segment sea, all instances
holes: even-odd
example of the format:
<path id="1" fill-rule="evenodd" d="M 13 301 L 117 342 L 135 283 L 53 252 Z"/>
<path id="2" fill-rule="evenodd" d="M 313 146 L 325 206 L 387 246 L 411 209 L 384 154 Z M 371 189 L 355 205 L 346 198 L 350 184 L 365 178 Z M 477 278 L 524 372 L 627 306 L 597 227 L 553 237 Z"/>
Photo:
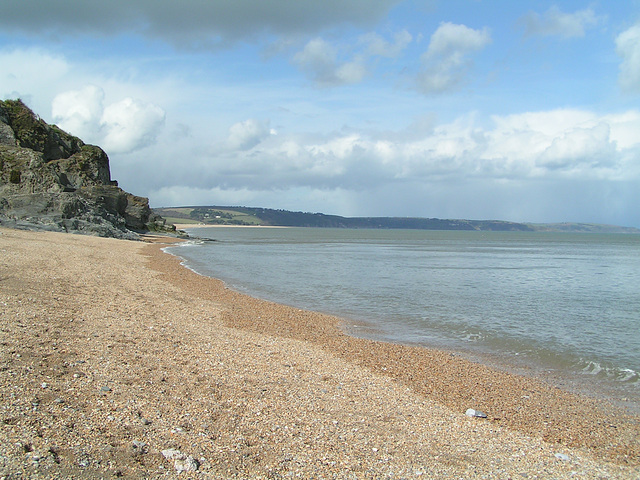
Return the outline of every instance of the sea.
<path id="1" fill-rule="evenodd" d="M 197 273 L 223 280 L 229 287 L 252 296 L 305 309 L 342 316 L 346 331 L 355 336 L 453 351 L 471 360 L 515 373 L 539 377 L 559 387 L 611 401 L 640 414 L 640 234 L 444 231 L 362 229 L 207 227 L 187 230 L 193 239 L 167 250 Z"/>

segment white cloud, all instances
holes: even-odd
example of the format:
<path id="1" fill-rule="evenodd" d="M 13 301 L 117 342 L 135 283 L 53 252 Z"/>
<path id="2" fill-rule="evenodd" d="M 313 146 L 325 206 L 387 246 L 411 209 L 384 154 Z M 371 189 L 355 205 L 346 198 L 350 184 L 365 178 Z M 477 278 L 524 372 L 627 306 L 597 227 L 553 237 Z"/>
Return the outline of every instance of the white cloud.
<path id="1" fill-rule="evenodd" d="M 623 113 L 606 115 L 601 120 L 611 126 L 611 140 L 616 143 L 617 147 L 620 151 L 631 149 L 638 146 L 638 127 L 640 124 L 640 111 L 636 110 L 631 110 Z"/>
<path id="2" fill-rule="evenodd" d="M 626 134 L 632 125 L 640 127 L 639 112 L 631 111 L 624 114 L 612 116 L 599 116 L 592 112 L 576 110 L 555 110 L 546 112 L 536 112 L 494 118 L 496 128 L 488 132 L 488 144 L 481 158 L 493 161 L 495 165 L 502 166 L 504 172 L 527 178 L 540 178 L 555 179 L 571 177 L 577 179 L 597 179 L 613 181 L 635 178 L 639 170 L 627 162 L 628 157 L 640 158 L 640 139 L 631 140 Z"/>
<path id="3" fill-rule="evenodd" d="M 592 127 L 573 127 L 552 140 L 550 144 L 538 158 L 537 165 L 546 169 L 565 169 L 568 174 L 587 168 L 596 169 L 612 167 L 608 162 L 615 160 L 616 146 L 610 139 L 610 127 L 604 123 L 600 123 Z"/>
<path id="4" fill-rule="evenodd" d="M 463 55 L 484 48 L 490 41 L 490 35 L 488 29 L 479 30 L 475 30 L 464 25 L 455 24 L 448 22 L 443 22 L 431 36 L 430 43 L 426 55 L 427 57 L 436 56 L 450 56 Z"/>
<path id="5" fill-rule="evenodd" d="M 93 142 L 100 139 L 101 122 L 103 113 L 104 91 L 100 88 L 90 84 L 81 90 L 64 92 L 58 95 L 53 99 L 52 106 L 52 115 L 54 120 L 63 129 L 83 139 Z"/>
<path id="6" fill-rule="evenodd" d="M 428 48 L 422 57 L 422 69 L 418 76 L 418 86 L 421 91 L 428 94 L 444 92 L 458 88 L 465 80 L 466 73 L 472 64 L 469 55 L 482 49 L 491 42 L 491 37 L 488 29 L 476 30 L 463 25 L 446 22 L 440 24 L 439 28 L 432 34 Z"/>
<path id="7" fill-rule="evenodd" d="M 315 38 L 307 43 L 302 51 L 296 54 L 293 58 L 293 62 L 313 80 L 318 86 L 332 86 L 357 83 L 363 79 L 367 72 L 366 68 L 361 57 L 354 57 L 351 61 L 339 62 L 337 49 L 321 38 Z"/>
<path id="8" fill-rule="evenodd" d="M 621 88 L 625 91 L 635 93 L 640 92 L 640 23 L 619 34 L 616 39 L 616 51 L 622 58 L 622 62 L 620 66 L 619 81 Z"/>
<path id="9" fill-rule="evenodd" d="M 396 58 L 403 52 L 413 39 L 412 35 L 405 30 L 403 30 L 395 34 L 393 43 L 388 41 L 378 34 L 374 32 L 366 34 L 360 37 L 360 43 L 366 45 L 368 55 L 392 58 Z"/>
<path id="10" fill-rule="evenodd" d="M 550 36 L 555 35 L 565 37 L 583 37 L 587 28 L 597 25 L 599 18 L 590 7 L 589 8 L 571 13 L 562 12 L 557 6 L 553 6 L 542 15 L 535 12 L 530 12 L 521 19 L 525 29 L 525 35 L 537 35 Z"/>
<path id="11" fill-rule="evenodd" d="M 410 134 L 354 131 L 336 132 L 322 136 L 285 134 L 269 135 L 268 124 L 238 123 L 238 138 L 263 139 L 253 149 L 217 152 L 193 159 L 189 172 L 181 176 L 181 182 L 199 188 L 222 188 L 236 190 L 284 190 L 295 188 L 361 190 L 395 186 L 402 190 L 404 183 L 448 181 L 531 182 L 543 179 L 550 182 L 570 181 L 614 181 L 640 179 L 640 139 L 632 134 L 640 128 L 640 111 L 631 111 L 612 116 L 601 116 L 589 111 L 571 110 L 555 110 L 493 117 L 493 124 L 487 129 L 475 114 L 460 117 L 454 122 L 437 126 L 425 125 L 421 136 L 414 125 L 409 126 Z"/>
<path id="12" fill-rule="evenodd" d="M 155 105 L 130 98 L 126 98 L 120 101 L 104 107 L 103 103 L 105 96 L 104 91 L 100 87 L 89 85 L 80 90 L 61 93 L 54 98 L 52 104 L 52 114 L 55 122 L 62 128 L 90 143 L 97 143 L 109 153 L 122 153 L 134 151 L 148 146 L 154 142 L 160 130 L 164 124 L 165 114 L 161 108 Z"/>
<path id="13" fill-rule="evenodd" d="M 0 57 L 3 67 L 0 77 L 4 82 L 14 80 L 24 81 L 30 78 L 40 82 L 44 81 L 57 79 L 68 73 L 70 68 L 68 62 L 61 56 L 52 54 L 42 49 L 36 48 L 16 48 L 16 49 L 0 51 Z"/>
<path id="14" fill-rule="evenodd" d="M 340 84 L 350 84 L 357 83 L 363 80 L 368 73 L 367 69 L 363 63 L 359 58 L 355 58 L 354 60 L 344 63 L 337 68 L 335 72 L 335 77 Z"/>
<path id="15" fill-rule="evenodd" d="M 210 188 L 202 188 L 190 186 L 177 185 L 163 187 L 150 191 L 149 197 L 153 199 L 152 207 L 188 205 L 250 205 L 252 199 L 257 196 L 255 191 L 244 189 L 230 189 L 218 187 Z"/>
<path id="16" fill-rule="evenodd" d="M 250 119 L 235 124 L 230 127 L 227 141 L 227 145 L 230 150 L 248 150 L 254 147 L 270 135 L 275 134 L 269 126 L 269 122 L 260 122 L 254 119 Z"/>
<path id="17" fill-rule="evenodd" d="M 105 150 L 113 152 L 131 152 L 145 147 L 155 142 L 157 136 L 165 121 L 165 112 L 158 106 L 129 98 L 126 98 L 105 108 L 102 117 L 102 124 L 106 132 L 103 142 Z"/>
<path id="18" fill-rule="evenodd" d="M 320 37 L 315 38 L 307 42 L 303 50 L 295 54 L 292 60 L 316 85 L 324 87 L 345 85 L 359 83 L 370 74 L 372 67 L 372 58 L 379 57 L 392 59 L 399 57 L 411 42 L 413 37 L 405 29 L 395 34 L 391 42 L 375 32 L 371 32 L 360 36 L 355 43 L 337 47 Z"/>
<path id="19" fill-rule="evenodd" d="M 2 98 L 20 98 L 32 108 L 40 112 L 48 111 L 50 107 L 50 97 L 55 94 L 56 85 L 68 76 L 73 68 L 64 57 L 39 48 L 15 48 L 0 50 L 0 94 Z"/>

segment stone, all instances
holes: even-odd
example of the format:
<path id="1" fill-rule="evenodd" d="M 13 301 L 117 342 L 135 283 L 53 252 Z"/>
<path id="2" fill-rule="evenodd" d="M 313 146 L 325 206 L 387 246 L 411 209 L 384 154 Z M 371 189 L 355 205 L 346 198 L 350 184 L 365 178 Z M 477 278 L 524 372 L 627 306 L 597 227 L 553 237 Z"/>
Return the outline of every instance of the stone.
<path id="1" fill-rule="evenodd" d="M 469 408 L 465 413 L 466 415 L 470 417 L 487 418 L 486 412 L 485 414 L 484 412 L 477 410 Z"/>
<path id="2" fill-rule="evenodd" d="M 11 146 L 14 147 L 19 145 L 16 139 L 13 131 L 9 125 L 7 124 L 8 120 L 0 118 L 0 144 Z"/>
<path id="3" fill-rule="evenodd" d="M 174 467 L 178 473 L 185 471 L 187 472 L 192 471 L 197 471 L 199 467 L 199 462 L 191 456 L 188 456 L 184 459 L 176 459 L 174 462 Z"/>
<path id="4" fill-rule="evenodd" d="M 180 473 L 184 471 L 197 471 L 199 467 L 198 461 L 190 455 L 188 456 L 184 454 L 179 450 L 175 449 L 166 449 L 161 452 L 165 459 L 174 461 L 174 467 L 177 472 Z"/>
<path id="5" fill-rule="evenodd" d="M 146 453 L 147 451 L 147 443 L 137 440 L 133 440 L 132 445 L 133 449 L 138 453 Z"/>
<path id="6" fill-rule="evenodd" d="M 176 449 L 170 448 L 172 449 L 166 449 L 161 451 L 161 454 L 168 460 L 172 460 L 183 455 L 181 451 Z"/>

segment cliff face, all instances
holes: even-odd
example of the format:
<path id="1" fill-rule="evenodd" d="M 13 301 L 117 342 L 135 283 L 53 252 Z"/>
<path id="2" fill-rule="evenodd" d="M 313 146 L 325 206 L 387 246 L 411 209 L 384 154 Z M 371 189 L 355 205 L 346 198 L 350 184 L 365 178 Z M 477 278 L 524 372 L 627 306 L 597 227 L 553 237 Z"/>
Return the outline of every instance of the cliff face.
<path id="1" fill-rule="evenodd" d="M 175 232 L 175 226 L 166 226 L 163 218 L 153 213 L 146 198 L 135 196 L 120 189 L 111 178 L 108 157 L 100 147 L 85 144 L 81 140 L 42 120 L 19 100 L 0 101 L 0 224 L 8 226 L 59 231 L 67 231 L 119 238 L 138 238 L 138 233 L 150 231 Z"/>

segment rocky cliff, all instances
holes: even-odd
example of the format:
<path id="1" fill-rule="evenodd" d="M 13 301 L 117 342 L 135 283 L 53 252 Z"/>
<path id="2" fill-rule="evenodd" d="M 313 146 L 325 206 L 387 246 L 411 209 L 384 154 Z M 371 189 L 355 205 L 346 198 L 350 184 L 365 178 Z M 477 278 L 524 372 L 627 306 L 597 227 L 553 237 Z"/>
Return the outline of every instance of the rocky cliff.
<path id="1" fill-rule="evenodd" d="M 130 194 L 121 189 L 111 177 L 108 157 L 102 149 L 96 146 L 84 144 L 81 140 L 42 120 L 20 100 L 0 101 L 0 224 L 12 227 L 74 232 L 120 238 L 137 239 L 138 234 L 151 231 L 174 232 L 176 227 L 165 225 L 165 220 L 150 209 L 148 199 Z"/>

